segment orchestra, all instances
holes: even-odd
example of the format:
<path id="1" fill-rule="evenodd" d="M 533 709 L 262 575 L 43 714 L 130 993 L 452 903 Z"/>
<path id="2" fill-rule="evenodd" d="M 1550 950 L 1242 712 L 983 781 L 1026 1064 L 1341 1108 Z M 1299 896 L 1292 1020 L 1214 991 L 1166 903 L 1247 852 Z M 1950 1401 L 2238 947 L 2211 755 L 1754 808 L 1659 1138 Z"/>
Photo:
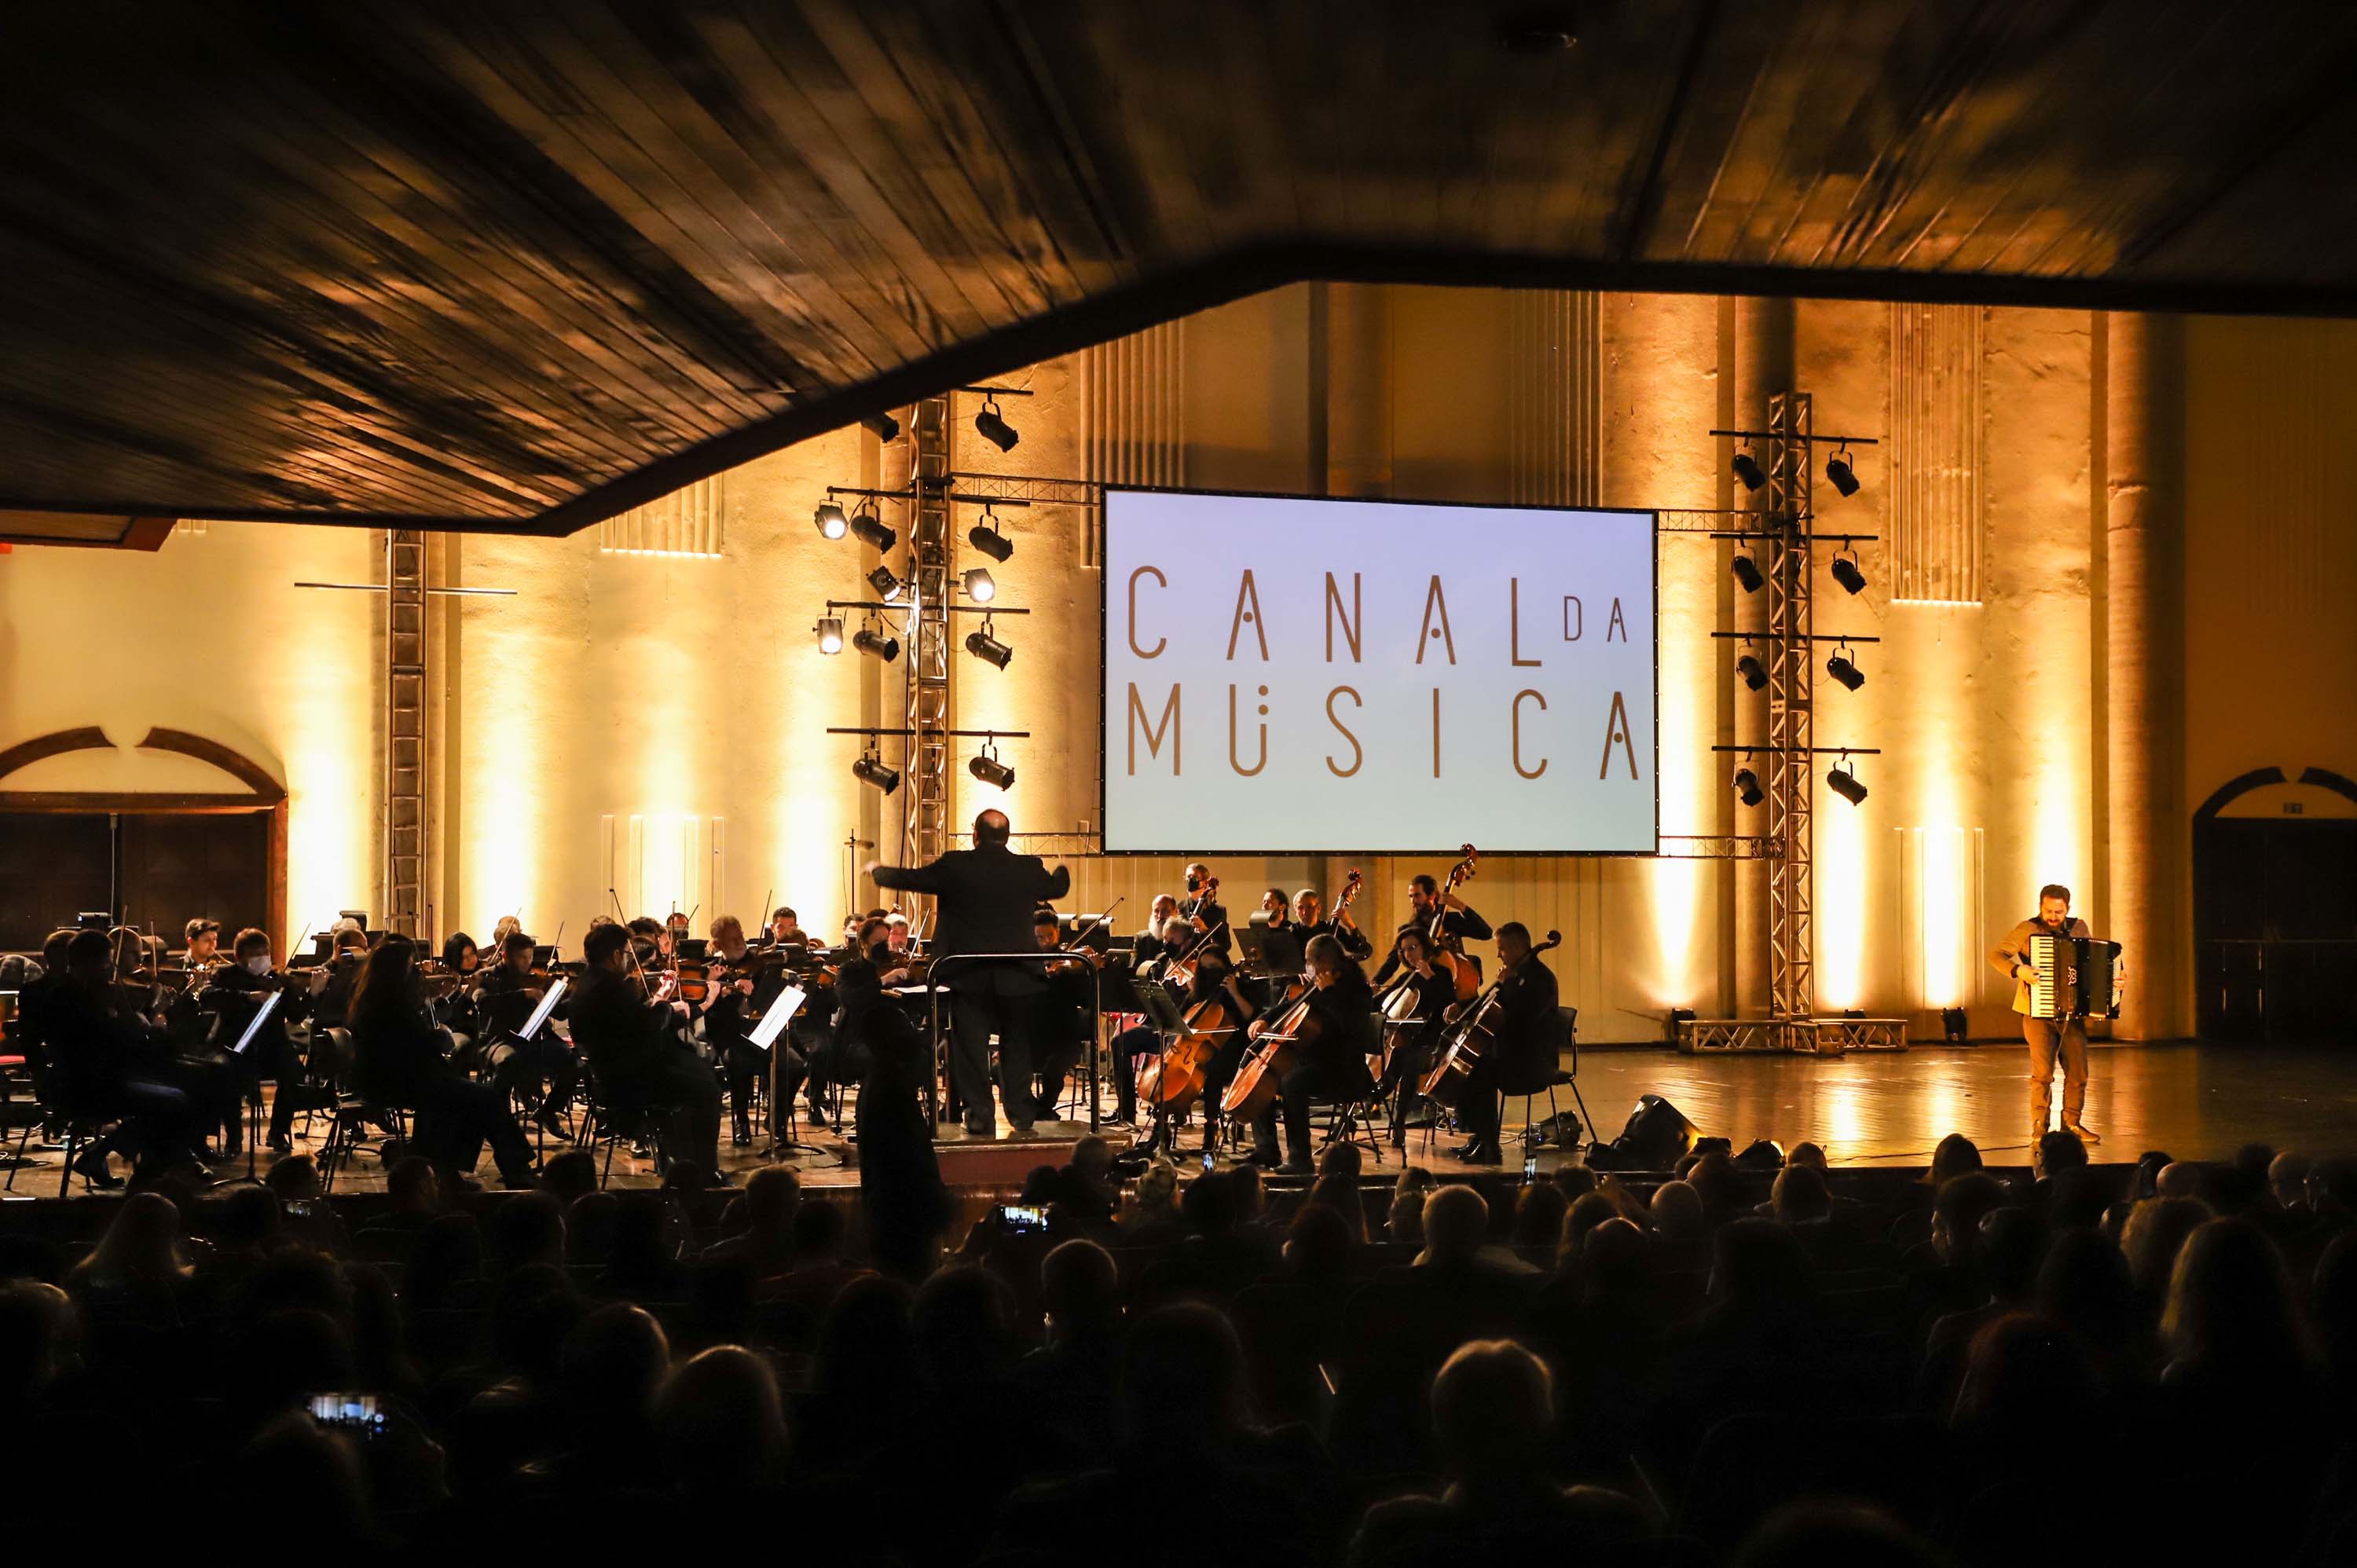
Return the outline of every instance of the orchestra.
<path id="1" fill-rule="evenodd" d="M 1555 983 L 1519 923 L 1493 929 L 1459 892 L 1476 864 L 1472 845 L 1445 877 L 1419 871 L 1405 883 L 1406 909 L 1372 981 L 1373 946 L 1351 912 L 1361 874 L 1334 889 L 1266 887 L 1245 933 L 1234 931 L 1211 865 L 1192 862 L 1125 940 L 1109 940 L 1110 910 L 1071 941 L 1055 902 L 1071 893 L 1070 873 L 1013 851 L 1004 814 L 983 813 L 973 843 L 924 866 L 869 868 L 877 888 L 934 901 L 920 920 L 891 906 L 854 913 L 839 948 L 813 939 L 790 904 L 770 905 L 758 929 L 724 911 L 693 937 L 690 913 L 597 915 L 572 959 L 534 940 L 516 911 L 499 916 L 488 943 L 454 931 L 433 948 L 340 918 L 313 950 L 281 964 L 269 934 L 249 926 L 224 947 L 220 921 L 190 918 L 175 955 L 129 931 L 61 931 L 44 948 L 10 1031 L 93 1126 L 76 1164 L 97 1186 L 112 1179 L 106 1162 L 242 1156 L 246 1117 L 266 1105 L 270 1151 L 293 1151 L 296 1119 L 355 1094 L 384 1126 L 414 1116 L 414 1146 L 460 1184 L 486 1145 L 508 1185 L 528 1179 L 533 1151 L 597 1132 L 718 1178 L 723 1110 L 735 1148 L 753 1144 L 756 1111 L 768 1095 L 852 1142 L 895 1095 L 894 1135 L 926 1120 L 993 1137 L 999 1108 L 1017 1138 L 1054 1119 L 1082 1066 L 1082 1114 L 1094 1124 L 1100 1073 L 1111 1079 L 1113 1122 L 1163 1150 L 1189 1142 L 1293 1176 L 1313 1166 L 1312 1105 L 1380 1106 L 1395 1148 L 1416 1128 L 1454 1124 L 1469 1164 L 1498 1162 L 1501 1093 L 1554 1069 Z M 757 1028 L 791 986 L 802 1000 L 765 1047 Z M 1495 937 L 1498 965 L 1486 989 L 1471 945 Z M 924 1071 L 934 1017 L 947 1025 Z"/>

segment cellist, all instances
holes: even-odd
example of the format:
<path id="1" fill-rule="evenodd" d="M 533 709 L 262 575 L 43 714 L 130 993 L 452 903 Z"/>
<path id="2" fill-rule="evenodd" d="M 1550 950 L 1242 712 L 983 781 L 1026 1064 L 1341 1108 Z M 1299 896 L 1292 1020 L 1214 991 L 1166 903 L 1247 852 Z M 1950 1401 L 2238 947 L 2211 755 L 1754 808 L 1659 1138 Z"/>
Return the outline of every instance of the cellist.
<path id="1" fill-rule="evenodd" d="M 1282 1077 L 1277 1100 L 1272 1100 L 1256 1122 L 1251 1161 L 1295 1176 L 1314 1176 L 1308 1101 L 1314 1094 L 1335 1098 L 1362 1095 L 1372 1087 L 1367 1063 L 1373 1043 L 1369 1016 L 1372 1009 L 1372 990 L 1362 970 L 1330 934 L 1312 940 L 1307 952 L 1311 984 L 1308 1012 L 1295 1038 L 1295 1064 Z M 1286 1159 L 1279 1166 L 1275 1150 L 1280 1100 L 1285 1124 Z M 1254 1039 L 1266 1031 L 1273 1015 L 1255 1019 L 1249 1031 Z"/>
<path id="2" fill-rule="evenodd" d="M 1405 1122 L 1413 1106 L 1424 1104 L 1415 1087 L 1429 1062 L 1430 1048 L 1456 1002 L 1454 977 L 1435 963 L 1425 927 L 1409 925 L 1397 933 L 1392 956 L 1393 979 L 1377 997 L 1377 1007 L 1386 1015 L 1386 1052 L 1379 1088 L 1399 1090 L 1400 1097 L 1391 1129 L 1394 1146 L 1404 1146 Z"/>
<path id="3" fill-rule="evenodd" d="M 1529 930 L 1519 921 L 1510 921 L 1497 930 L 1501 971 L 1494 1004 L 1502 1016 L 1493 1034 L 1494 1044 L 1474 1061 L 1459 1084 L 1457 1105 L 1458 1125 L 1472 1136 L 1456 1155 L 1470 1165 L 1501 1164 L 1500 1090 L 1503 1086 L 1533 1080 L 1544 1068 L 1550 1068 L 1561 1029 L 1557 1009 L 1558 989 L 1555 976 L 1534 952 Z"/>
<path id="4" fill-rule="evenodd" d="M 1218 1127 L 1220 1097 L 1240 1066 L 1247 1042 L 1242 1025 L 1260 1012 L 1243 989 L 1237 971 L 1216 943 L 1196 930 L 1184 916 L 1175 917 L 1165 929 L 1164 942 L 1175 955 L 1196 950 L 1194 974 L 1178 1005 L 1182 1016 L 1191 1015 L 1199 1004 L 1219 999 L 1238 1026 L 1216 1047 L 1203 1068 L 1204 1083 L 1201 1094 L 1205 1116 L 1204 1152 L 1213 1148 Z M 1116 1052 L 1123 1050 L 1122 1038 L 1115 1039 Z"/>
<path id="5" fill-rule="evenodd" d="M 1442 950 L 1461 951 L 1463 941 L 1487 940 L 1494 934 L 1489 923 L 1452 890 L 1443 893 L 1437 878 L 1428 874 L 1418 874 L 1409 884 L 1410 913 L 1399 929 L 1403 930 L 1415 927 L 1433 934 L 1437 921 L 1439 946 Z M 1373 983 L 1379 987 L 1388 982 L 1397 969 L 1396 948 L 1375 975 Z"/>

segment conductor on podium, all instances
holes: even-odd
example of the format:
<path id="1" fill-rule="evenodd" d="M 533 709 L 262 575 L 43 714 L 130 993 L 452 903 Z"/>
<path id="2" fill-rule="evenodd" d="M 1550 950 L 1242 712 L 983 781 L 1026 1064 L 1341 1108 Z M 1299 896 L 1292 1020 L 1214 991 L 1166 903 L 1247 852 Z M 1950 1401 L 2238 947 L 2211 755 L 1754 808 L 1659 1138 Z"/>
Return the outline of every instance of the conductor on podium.
<path id="1" fill-rule="evenodd" d="M 868 872 L 878 887 L 933 896 L 939 903 L 934 961 L 963 954 L 1018 954 L 1036 950 L 1032 915 L 1040 903 L 1062 897 L 1071 886 L 1067 868 L 1047 869 L 1038 856 L 1017 854 L 1009 850 L 1010 823 L 1004 813 L 989 809 L 974 819 L 973 850 L 948 852 L 926 866 L 907 868 L 871 865 Z M 950 990 L 953 1040 L 950 1069 L 969 1135 L 995 1136 L 989 1042 L 995 1033 L 999 1042 L 999 1085 L 1008 1121 L 1017 1137 L 1029 1133 L 1034 1120 L 1030 1034 L 1046 982 L 1040 965 L 1027 961 L 984 961 L 947 965 L 941 981 Z"/>

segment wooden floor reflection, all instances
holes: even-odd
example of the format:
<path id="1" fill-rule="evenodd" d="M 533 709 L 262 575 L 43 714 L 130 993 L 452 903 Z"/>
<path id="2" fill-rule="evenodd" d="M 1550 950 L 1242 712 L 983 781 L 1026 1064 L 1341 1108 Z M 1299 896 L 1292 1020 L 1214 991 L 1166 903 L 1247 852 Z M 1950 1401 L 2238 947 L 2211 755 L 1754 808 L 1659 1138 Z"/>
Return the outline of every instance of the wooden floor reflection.
<path id="1" fill-rule="evenodd" d="M 1738 1147 L 1755 1137 L 1821 1143 L 1836 1165 L 1922 1165 L 1939 1138 L 1953 1131 L 1971 1136 L 1992 1164 L 2028 1163 L 2027 1047 L 1978 1046 L 1851 1055 L 1838 1059 L 1764 1056 L 1714 1057 L 1623 1051 L 1589 1051 L 1580 1061 L 1579 1085 L 1604 1136 L 1616 1133 L 1642 1092 L 1663 1093 L 1706 1134 L 1729 1136 Z M 2357 1048 L 2178 1045 L 2094 1047 L 2085 1112 L 2087 1124 L 2103 1138 L 2098 1159 L 2132 1162 L 2145 1150 L 2164 1150 L 2180 1158 L 2223 1159 L 2248 1141 L 2314 1152 L 2357 1152 Z"/>

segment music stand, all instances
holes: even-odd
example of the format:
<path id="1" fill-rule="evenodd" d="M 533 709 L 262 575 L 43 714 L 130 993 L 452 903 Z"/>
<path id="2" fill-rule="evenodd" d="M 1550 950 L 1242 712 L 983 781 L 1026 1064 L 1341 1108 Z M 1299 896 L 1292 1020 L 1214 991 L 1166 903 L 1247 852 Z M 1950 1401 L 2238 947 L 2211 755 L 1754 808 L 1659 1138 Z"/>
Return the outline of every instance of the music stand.
<path id="1" fill-rule="evenodd" d="M 818 1152 L 816 1147 L 780 1133 L 781 1122 L 779 1097 L 780 1064 L 776 1043 L 809 997 L 808 991 L 790 983 L 780 991 L 747 1037 L 748 1043 L 770 1053 L 770 1069 L 768 1090 L 770 1101 L 769 1122 L 771 1136 L 768 1153 L 773 1158 L 782 1150 Z"/>
<path id="2" fill-rule="evenodd" d="M 273 991 L 267 995 L 231 1049 L 231 1058 L 242 1059 L 265 1022 L 274 1015 L 284 996 L 284 991 Z M 256 1091 L 249 1101 L 247 1146 L 248 1168 L 245 1180 L 258 1184 L 258 1145 L 261 1140 L 260 1096 L 257 1079 Z M 285 1093 L 288 1086 L 281 1083 L 279 1092 Z"/>
<path id="3" fill-rule="evenodd" d="M 1254 948 L 1254 968 L 1262 974 L 1298 975 L 1304 967 L 1304 955 L 1301 941 L 1293 928 L 1272 929 L 1260 924 L 1263 917 L 1255 915 L 1245 940 Z"/>
<path id="4" fill-rule="evenodd" d="M 544 1024 L 569 986 L 569 977 L 557 976 L 518 1035 L 519 1041 L 529 1043 Z"/>

